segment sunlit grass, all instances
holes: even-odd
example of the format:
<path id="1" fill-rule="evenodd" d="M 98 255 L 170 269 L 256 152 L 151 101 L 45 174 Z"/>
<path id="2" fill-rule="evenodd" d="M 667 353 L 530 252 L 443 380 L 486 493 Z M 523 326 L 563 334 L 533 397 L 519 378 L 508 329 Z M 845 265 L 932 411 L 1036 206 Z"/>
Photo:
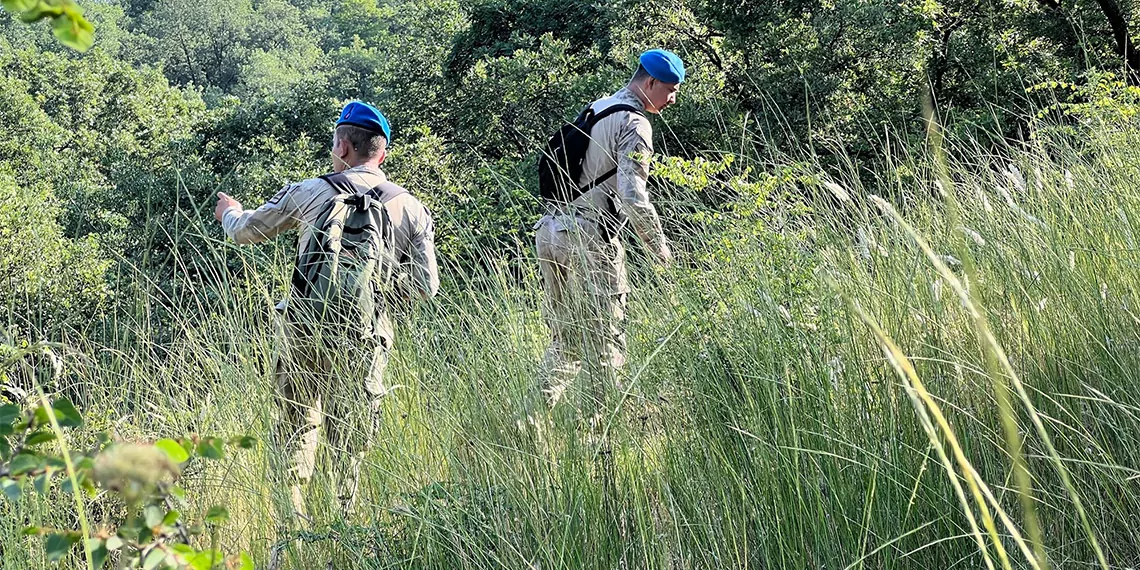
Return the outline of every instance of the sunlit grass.
<path id="1" fill-rule="evenodd" d="M 1140 509 L 1140 418 L 1137 292 L 1140 261 L 1134 222 L 1140 214 L 1140 171 L 1132 163 L 1137 133 L 1106 128 L 1079 150 L 1055 143 L 989 152 L 964 142 L 946 144 L 946 163 L 957 206 L 953 216 L 938 192 L 934 164 L 923 155 L 886 155 L 873 173 L 807 162 L 778 182 L 761 207 L 687 221 L 688 235 L 676 235 L 679 264 L 668 272 L 653 272 L 634 255 L 629 368 L 606 402 L 606 454 L 579 421 L 551 421 L 541 434 L 526 425 L 546 337 L 537 272 L 525 250 L 488 252 L 484 269 L 447 267 L 448 285 L 436 301 L 403 309 L 387 383 L 400 386 L 384 406 L 384 424 L 362 473 L 363 507 L 350 521 L 339 521 L 333 480 L 319 476 L 310 487 L 311 523 L 291 518 L 269 432 L 275 421 L 272 305 L 281 292 L 291 244 L 251 250 L 210 238 L 201 221 L 177 254 L 178 269 L 165 284 L 125 274 L 119 305 L 134 308 L 106 325 L 107 340 L 62 339 L 87 357 L 70 359 L 60 388 L 78 393 L 92 429 L 105 429 L 126 440 L 188 434 L 256 434 L 264 444 L 208 469 L 193 464 L 185 475 L 193 508 L 228 505 L 227 550 L 247 549 L 263 565 L 275 544 L 285 545 L 289 568 L 322 568 L 332 558 L 339 568 L 1076 568 L 1100 566 L 1097 544 L 1110 568 L 1140 561 L 1140 539 L 1133 531 Z M 47 568 L 36 538 L 19 535 L 24 524 L 67 525 L 76 517 L 70 502 L 53 496 L 0 507 L 2 568 Z M 695 211 L 703 196 L 692 189 L 668 188 L 666 211 Z M 117 512 L 103 497 L 88 512 L 93 529 Z M 737 165 L 775 173 L 781 164 L 740 156 Z M 1025 521 L 1029 508 L 1040 522 L 1040 554 Z M 1016 457 L 1024 464 L 1028 487 L 1016 481 Z"/>

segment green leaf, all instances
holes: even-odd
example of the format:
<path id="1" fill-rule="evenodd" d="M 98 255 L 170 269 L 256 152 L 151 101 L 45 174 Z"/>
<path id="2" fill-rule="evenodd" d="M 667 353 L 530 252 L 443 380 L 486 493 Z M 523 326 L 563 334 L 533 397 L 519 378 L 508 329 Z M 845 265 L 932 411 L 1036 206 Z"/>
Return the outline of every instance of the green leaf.
<path id="1" fill-rule="evenodd" d="M 240 565 L 239 570 L 255 570 L 255 567 L 251 558 L 243 551 L 240 555 Z"/>
<path id="2" fill-rule="evenodd" d="M 176 510 L 170 510 L 165 516 L 162 521 L 162 524 L 166 526 L 171 526 L 175 524 L 179 520 L 180 516 L 180 512 Z"/>
<path id="3" fill-rule="evenodd" d="M 39 431 L 29 435 L 25 443 L 28 446 L 32 446 L 51 441 L 56 440 L 56 433 L 49 431 Z"/>
<path id="4" fill-rule="evenodd" d="M 229 514 L 227 508 L 220 506 L 212 506 L 207 512 L 205 518 L 205 522 L 212 524 L 218 524 L 223 523 L 229 520 Z"/>
<path id="5" fill-rule="evenodd" d="M 161 439 L 155 443 L 155 446 L 163 451 L 176 463 L 183 463 L 189 459 L 189 455 L 180 443 L 171 439 Z"/>
<path id="6" fill-rule="evenodd" d="M 143 527 L 138 530 L 138 535 L 136 541 L 141 544 L 148 543 L 154 538 L 154 534 L 151 528 L 147 527 Z"/>
<path id="7" fill-rule="evenodd" d="M 66 46 L 81 52 L 90 48 L 94 42 L 94 26 L 80 15 L 73 13 L 66 13 L 54 18 L 52 23 L 53 33 L 60 42 Z"/>
<path id="8" fill-rule="evenodd" d="M 223 443 L 220 439 L 212 437 L 208 437 L 199 442 L 197 449 L 198 455 L 211 459 L 219 460 L 224 458 L 224 454 Z"/>
<path id="9" fill-rule="evenodd" d="M 52 534 L 47 536 L 45 543 L 45 549 L 49 562 L 54 562 L 59 560 L 66 555 L 71 548 L 77 541 L 76 537 L 66 534 Z"/>
<path id="10" fill-rule="evenodd" d="M 0 4 L 6 10 L 13 13 L 18 14 L 31 10 L 39 0 L 0 0 Z"/>
<path id="11" fill-rule="evenodd" d="M 7 404 L 3 405 L 0 405 L 0 424 L 11 426 L 20 416 L 21 412 L 19 407 L 13 404 Z"/>
<path id="12" fill-rule="evenodd" d="M 220 552 L 213 550 L 208 550 L 186 557 L 187 561 L 194 570 L 210 570 L 216 564 L 223 561 L 224 557 Z"/>
<path id="13" fill-rule="evenodd" d="M 46 425 L 51 424 L 46 410 L 42 405 L 34 410 L 31 427 Z"/>
<path id="14" fill-rule="evenodd" d="M 61 398 L 52 403 L 52 408 L 55 413 L 57 422 L 63 427 L 79 427 L 83 425 L 83 419 L 80 413 L 68 399 Z"/>
<path id="15" fill-rule="evenodd" d="M 257 439 L 252 436 L 246 435 L 232 438 L 229 443 L 237 446 L 242 449 L 252 449 L 256 443 Z"/>
<path id="16" fill-rule="evenodd" d="M 29 9 L 20 14 L 20 18 L 23 22 L 28 23 L 34 22 L 46 18 L 58 15 L 63 13 L 62 7 L 49 4 L 41 0 L 37 2 Z"/>
<path id="17" fill-rule="evenodd" d="M 35 478 L 33 485 L 36 491 L 42 495 L 47 493 L 47 491 L 50 485 L 51 473 L 45 473 Z"/>
<path id="18" fill-rule="evenodd" d="M 42 534 L 42 528 L 37 526 L 28 526 L 23 529 L 22 534 L 26 536 L 30 536 Z"/>
<path id="19" fill-rule="evenodd" d="M 19 482 L 12 479 L 4 478 L 6 479 L 0 479 L 0 491 L 12 502 L 18 501 L 22 494 L 22 487 Z"/>
<path id="20" fill-rule="evenodd" d="M 12 450 L 9 442 L 7 437 L 0 436 L 0 462 L 6 461 L 10 455 Z"/>
<path id="21" fill-rule="evenodd" d="M 124 545 L 124 541 L 118 535 L 114 535 L 107 539 L 105 545 L 107 550 L 112 551 L 117 550 Z"/>
<path id="22" fill-rule="evenodd" d="M 164 519 L 164 513 L 162 509 L 154 504 L 145 508 L 144 515 L 145 522 L 147 527 L 155 527 L 161 525 Z"/>
<path id="23" fill-rule="evenodd" d="M 34 470 L 43 465 L 42 458 L 37 455 L 25 453 L 22 453 L 15 456 L 9 464 L 9 470 L 12 475 L 21 475 Z"/>
<path id="24" fill-rule="evenodd" d="M 162 550 L 158 548 L 153 548 L 145 558 L 143 565 L 144 570 L 152 570 L 158 566 L 163 561 L 167 554 Z"/>
<path id="25" fill-rule="evenodd" d="M 99 547 L 91 550 L 93 567 L 97 570 L 102 568 L 110 552 L 103 546 L 101 544 Z"/>

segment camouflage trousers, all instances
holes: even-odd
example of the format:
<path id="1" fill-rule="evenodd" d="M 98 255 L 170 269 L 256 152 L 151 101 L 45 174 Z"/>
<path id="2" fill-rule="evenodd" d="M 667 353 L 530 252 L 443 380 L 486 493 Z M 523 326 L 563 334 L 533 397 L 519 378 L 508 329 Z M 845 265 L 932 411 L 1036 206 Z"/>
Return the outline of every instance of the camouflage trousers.
<path id="1" fill-rule="evenodd" d="M 551 334 L 551 341 L 544 356 L 543 389 L 551 407 L 567 397 L 577 400 L 576 407 L 588 414 L 602 402 L 607 385 L 615 380 L 615 371 L 625 364 L 626 342 L 623 329 L 628 289 L 624 247 L 618 239 L 605 239 L 599 226 L 580 217 L 564 216 L 547 216 L 536 225 L 536 248 L 546 296 L 545 315 Z M 584 377 L 585 385 L 576 385 L 578 377 Z"/>
<path id="2" fill-rule="evenodd" d="M 387 349 L 386 345 L 362 345 L 344 341 L 334 334 L 321 334 L 312 327 L 289 322 L 283 318 L 279 332 L 280 348 L 276 366 L 276 377 L 281 418 L 275 437 L 280 452 L 286 457 L 293 484 L 293 507 L 304 515 L 300 487 L 308 483 L 314 475 L 322 431 L 324 432 L 330 464 L 333 468 L 342 508 L 348 513 L 354 505 L 362 460 L 376 436 L 380 418 L 380 401 L 386 392 L 382 377 L 387 364 Z"/>

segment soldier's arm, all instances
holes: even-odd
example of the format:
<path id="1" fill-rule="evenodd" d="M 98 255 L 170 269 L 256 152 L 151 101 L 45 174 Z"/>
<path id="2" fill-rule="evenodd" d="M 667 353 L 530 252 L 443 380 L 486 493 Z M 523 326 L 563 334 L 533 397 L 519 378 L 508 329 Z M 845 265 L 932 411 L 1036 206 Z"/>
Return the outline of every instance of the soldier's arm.
<path id="1" fill-rule="evenodd" d="M 226 235 L 239 244 L 249 244 L 261 242 L 270 239 L 283 232 L 296 227 L 300 221 L 295 192 L 298 185 L 290 185 L 285 187 L 267 202 L 255 210 L 243 210 L 239 203 L 224 210 L 221 221 Z"/>
<path id="2" fill-rule="evenodd" d="M 650 200 L 647 185 L 652 148 L 652 129 L 647 119 L 634 115 L 634 120 L 619 131 L 616 148 L 618 165 L 617 178 L 617 194 L 633 228 L 650 250 L 663 262 L 667 263 L 671 258 L 671 253 L 664 235 L 658 213 Z"/>
<path id="3" fill-rule="evenodd" d="M 415 227 L 411 235 L 411 243 L 407 263 L 412 281 L 421 298 L 428 299 L 436 295 L 440 285 L 437 259 L 434 240 L 434 224 L 429 213 L 425 208 L 420 216 L 414 220 Z"/>

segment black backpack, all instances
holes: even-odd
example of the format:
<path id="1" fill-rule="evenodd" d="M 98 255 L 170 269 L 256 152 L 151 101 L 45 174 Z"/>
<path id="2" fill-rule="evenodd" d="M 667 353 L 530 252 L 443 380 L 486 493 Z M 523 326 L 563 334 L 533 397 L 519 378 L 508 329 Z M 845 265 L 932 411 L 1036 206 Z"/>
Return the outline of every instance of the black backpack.
<path id="1" fill-rule="evenodd" d="M 618 104 L 607 108 L 598 113 L 594 112 L 592 106 L 583 110 L 573 122 L 564 124 L 548 141 L 538 159 L 539 183 L 540 197 L 548 204 L 568 204 L 617 173 L 616 167 L 607 172 L 585 185 L 580 185 L 584 159 L 591 140 L 590 133 L 594 125 L 603 118 L 617 112 L 632 112 L 644 116 L 641 110 L 630 105 Z"/>

